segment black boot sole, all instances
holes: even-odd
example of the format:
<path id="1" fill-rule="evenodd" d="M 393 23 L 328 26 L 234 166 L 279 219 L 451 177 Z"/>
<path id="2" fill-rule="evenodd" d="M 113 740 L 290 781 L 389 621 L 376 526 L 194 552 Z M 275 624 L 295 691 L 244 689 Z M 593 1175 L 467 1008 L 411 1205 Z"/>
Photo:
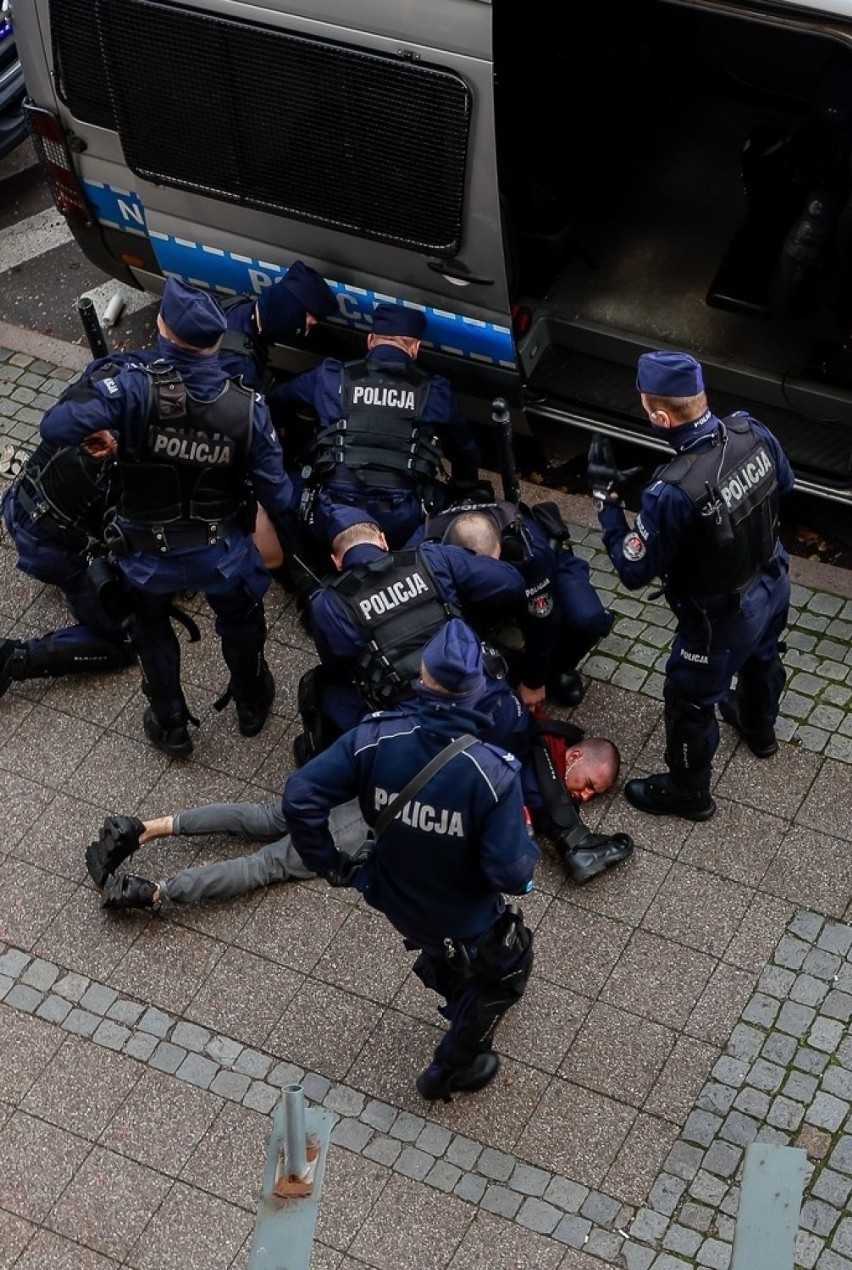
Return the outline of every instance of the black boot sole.
<path id="1" fill-rule="evenodd" d="M 718 705 L 719 713 L 723 720 L 737 732 L 752 754 L 756 757 L 762 759 L 774 756 L 779 751 L 779 743 L 774 735 L 762 744 L 758 742 L 754 734 L 750 734 L 741 727 L 738 704 L 724 699 Z"/>

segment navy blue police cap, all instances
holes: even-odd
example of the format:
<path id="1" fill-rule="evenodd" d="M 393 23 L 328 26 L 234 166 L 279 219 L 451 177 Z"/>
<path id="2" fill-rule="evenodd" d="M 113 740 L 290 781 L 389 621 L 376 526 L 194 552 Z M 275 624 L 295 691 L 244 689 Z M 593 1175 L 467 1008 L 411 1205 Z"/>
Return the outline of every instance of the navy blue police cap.
<path id="1" fill-rule="evenodd" d="M 655 351 L 640 355 L 638 362 L 636 386 L 641 393 L 664 397 L 693 397 L 704 391 L 702 367 L 692 356 L 681 352 Z"/>
<path id="2" fill-rule="evenodd" d="M 377 335 L 402 336 L 418 339 L 422 339 L 426 326 L 425 314 L 420 310 L 389 303 L 381 303 L 373 310 L 372 332 Z"/>
<path id="3" fill-rule="evenodd" d="M 329 542 L 333 542 L 338 535 L 357 524 L 370 524 L 378 527 L 378 523 L 368 512 L 355 506 L 335 504 L 329 512 L 327 517 Z"/>
<path id="4" fill-rule="evenodd" d="M 486 681 L 481 642 L 474 632 L 462 619 L 453 618 L 428 641 L 421 655 L 422 666 L 436 682 L 452 696 L 469 702 L 483 695 L 486 688 Z"/>
<path id="5" fill-rule="evenodd" d="M 295 260 L 286 275 L 261 291 L 257 298 L 264 332 L 274 339 L 278 329 L 290 335 L 294 326 L 304 325 L 304 314 L 311 314 L 317 318 L 324 318 L 338 312 L 338 305 L 334 294 L 322 276 L 314 269 L 301 260 Z"/>
<path id="6" fill-rule="evenodd" d="M 186 284 L 170 277 L 166 282 L 159 311 L 164 323 L 182 341 L 191 347 L 200 350 L 209 348 L 216 344 L 226 330 L 226 320 L 222 309 L 215 297 L 208 291 Z"/>

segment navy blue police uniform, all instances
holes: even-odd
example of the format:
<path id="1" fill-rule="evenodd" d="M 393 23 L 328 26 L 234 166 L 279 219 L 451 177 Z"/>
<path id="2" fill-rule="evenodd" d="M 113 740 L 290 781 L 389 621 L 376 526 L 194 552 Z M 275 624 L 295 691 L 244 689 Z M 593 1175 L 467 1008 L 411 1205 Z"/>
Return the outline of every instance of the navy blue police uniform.
<path id="1" fill-rule="evenodd" d="M 389 707 L 410 694 L 424 645 L 450 618 L 486 601 L 497 610 L 518 606 L 523 594 L 523 580 L 513 565 L 457 547 L 425 542 L 418 548 L 390 552 L 380 543 L 380 525 L 362 510 L 350 507 L 337 507 L 331 517 L 332 543 L 348 527 L 358 524 L 371 525 L 375 533 L 344 551 L 340 575 L 313 592 L 309 602 L 310 626 L 321 664 L 302 678 L 298 701 L 305 728 L 304 739 L 297 744 L 297 761 L 302 761 L 360 720 L 365 711 Z M 492 675 L 499 676 L 503 663 L 496 653 L 489 659 Z M 503 718 L 508 720 L 512 710 L 502 702 Z M 501 687 L 513 697 L 504 679 Z"/>
<path id="2" fill-rule="evenodd" d="M 118 441 L 116 512 L 105 533 L 131 591 L 133 643 L 143 671 L 143 688 L 151 703 L 143 722 L 150 742 L 173 756 L 185 756 L 193 749 L 186 725 L 191 716 L 180 683 L 180 648 L 169 619 L 175 593 L 190 589 L 204 594 L 216 616 L 216 630 L 231 680 L 219 707 L 234 697 L 241 734 L 254 736 L 263 726 L 274 695 L 274 683 L 264 657 L 266 627 L 262 599 L 271 581 L 251 538 L 251 494 L 273 515 L 292 508 L 292 486 L 284 471 L 281 448 L 262 398 L 227 377 L 215 353 L 226 323 L 220 307 L 211 294 L 169 279 L 164 290 L 159 318 L 181 344 L 161 335 L 158 344 L 161 360 L 142 366 L 131 365 L 95 384 L 91 400 L 73 409 L 67 404 L 57 405 L 42 422 L 42 438 L 51 444 L 74 445 L 95 430 L 112 430 Z"/>
<path id="3" fill-rule="evenodd" d="M 29 576 L 59 588 L 76 623 L 29 640 L 0 640 L 0 696 L 6 691 L 11 681 L 119 669 L 133 662 L 119 586 L 114 576 L 98 570 L 94 562 L 103 559 L 102 533 L 115 459 L 106 453 L 93 453 L 81 444 L 64 446 L 42 440 L 3 494 L 2 511 L 5 527 L 17 551 L 17 568 Z M 92 361 L 58 400 L 75 408 L 89 397 L 92 383 L 115 373 L 121 365 L 134 360 L 133 354 L 117 354 Z"/>
<path id="4" fill-rule="evenodd" d="M 295 260 L 284 276 L 261 290 L 258 295 L 241 295 L 220 301 L 228 324 L 222 340 L 219 357 L 228 377 L 241 377 L 245 386 L 264 393 L 276 428 L 278 421 L 274 404 L 275 378 L 269 366 L 271 348 L 274 343 L 291 343 L 308 335 L 310 315 L 321 320 L 339 311 L 334 293 L 318 272 L 300 260 Z"/>
<path id="5" fill-rule="evenodd" d="M 637 388 L 661 407 L 649 413 L 654 430 L 672 446 L 677 457 L 660 467 L 643 493 L 633 528 L 629 525 L 616 490 L 597 499 L 604 546 L 623 585 L 634 591 L 659 578 L 678 625 L 665 669 L 664 708 L 668 772 L 626 784 L 625 795 L 639 810 L 706 821 L 716 809 L 710 791 L 712 761 L 720 740 L 716 707 L 741 730 L 754 752 L 767 756 L 777 750 L 774 727 L 786 677 L 778 646 L 788 617 L 790 597 L 789 558 L 778 537 L 779 498 L 793 489 L 794 476 L 784 452 L 770 430 L 743 411 L 721 420 L 706 407 L 702 369 L 692 356 L 673 352 L 650 352 L 639 358 Z M 698 397 L 700 416 L 672 428 L 655 424 L 667 400 Z"/>
<path id="6" fill-rule="evenodd" d="M 402 548 L 423 518 L 425 505 L 440 505 L 446 490 L 444 459 L 450 464 L 452 482 L 463 489 L 478 484 L 480 454 L 458 401 L 446 377 L 422 371 L 404 348 L 384 341 L 369 348 L 363 360 L 345 363 L 332 358 L 277 388 L 273 398 L 276 409 L 310 407 L 317 419 L 309 467 L 305 468 L 303 506 L 312 531 L 325 543 L 329 540 L 328 515 L 335 504 L 360 506 L 381 524 L 391 549 Z M 374 309 L 372 336 L 421 340 L 425 330 L 425 316 L 421 311 L 392 304 L 381 304 Z"/>
<path id="7" fill-rule="evenodd" d="M 606 608 L 591 581 L 589 563 L 573 551 L 569 529 L 555 503 L 547 501 L 532 506 L 505 501 L 494 503 L 461 502 L 429 518 L 413 537 L 412 544 L 425 538 L 464 545 L 464 521 L 459 519 L 467 514 L 488 514 L 501 532 L 501 558 L 514 564 L 525 581 L 525 600 L 514 615 L 523 640 L 522 652 L 510 660 L 511 681 L 534 691 L 545 689 L 562 704 L 574 707 L 582 701 L 583 685 L 577 668 L 580 662 L 612 628 L 615 616 Z"/>
<path id="8" fill-rule="evenodd" d="M 415 699 L 394 710 L 372 714 L 287 780 L 281 804 L 295 847 L 306 865 L 333 883 L 353 885 L 370 905 L 385 914 L 410 950 L 419 950 L 414 973 L 447 1002 L 440 1010 L 450 1026 L 416 1085 L 426 1099 L 449 1098 L 454 1091 L 481 1089 L 496 1073 L 500 1063 L 491 1045 L 499 1019 L 522 996 L 532 965 L 532 935 L 515 906 L 507 906 L 504 896 L 528 893 L 540 852 L 525 826 L 518 760 L 509 753 L 479 740 L 455 756 L 414 795 L 385 829 L 372 852 L 362 851 L 353 864 L 336 849 L 328 825 L 330 808 L 357 796 L 367 826 L 374 826 L 383 808 L 448 744 L 465 733 L 475 735 L 484 724 L 478 706 L 485 680 L 478 636 L 457 618 L 435 634 L 423 651 L 423 666 L 445 692 L 418 685 Z"/>

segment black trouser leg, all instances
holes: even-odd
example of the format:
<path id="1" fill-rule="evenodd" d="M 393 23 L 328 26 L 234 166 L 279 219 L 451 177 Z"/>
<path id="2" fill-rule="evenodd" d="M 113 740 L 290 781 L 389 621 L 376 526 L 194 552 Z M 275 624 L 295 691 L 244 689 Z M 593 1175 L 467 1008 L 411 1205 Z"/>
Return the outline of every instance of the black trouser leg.
<path id="1" fill-rule="evenodd" d="M 134 587 L 132 592 L 133 614 L 131 625 L 132 642 L 141 666 L 143 677 L 143 689 L 162 727 L 169 728 L 178 722 L 185 723 L 189 717 L 180 682 L 180 644 L 170 622 L 170 612 L 174 597 L 170 594 L 153 594 Z"/>
<path id="2" fill-rule="evenodd" d="M 714 707 L 686 698 L 667 680 L 664 689 L 664 718 L 666 734 L 666 749 L 665 756 L 672 782 L 681 791 L 696 794 L 709 794 L 711 778 L 712 761 L 719 744 L 719 729 Z"/>

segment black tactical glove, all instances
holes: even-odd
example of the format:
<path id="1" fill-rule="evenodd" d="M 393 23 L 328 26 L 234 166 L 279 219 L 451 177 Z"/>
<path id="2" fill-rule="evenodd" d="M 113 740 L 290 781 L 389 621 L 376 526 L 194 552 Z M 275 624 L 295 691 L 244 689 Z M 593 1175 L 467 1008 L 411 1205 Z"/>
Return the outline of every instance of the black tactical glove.
<path id="1" fill-rule="evenodd" d="M 349 887 L 353 885 L 360 869 L 371 857 L 375 848 L 375 841 L 368 837 L 361 845 L 356 853 L 350 857 L 338 851 L 338 864 L 325 873 L 325 878 L 329 885 L 336 887 Z"/>
<path id="2" fill-rule="evenodd" d="M 623 506 L 623 488 L 642 471 L 641 465 L 621 470 L 616 465 L 611 441 L 601 433 L 594 433 L 589 447 L 587 465 L 587 478 L 593 501 L 599 512 L 607 502 Z"/>

